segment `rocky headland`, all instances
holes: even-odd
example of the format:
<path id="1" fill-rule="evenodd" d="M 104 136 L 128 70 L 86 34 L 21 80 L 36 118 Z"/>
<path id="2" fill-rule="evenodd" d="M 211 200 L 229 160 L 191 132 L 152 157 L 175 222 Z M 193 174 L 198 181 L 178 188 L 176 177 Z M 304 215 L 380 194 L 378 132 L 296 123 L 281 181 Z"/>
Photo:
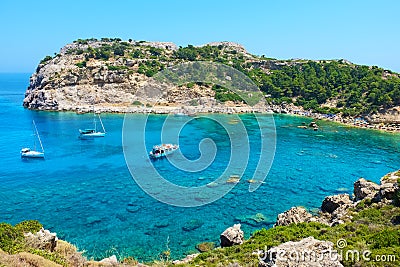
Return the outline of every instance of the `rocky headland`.
<path id="1" fill-rule="evenodd" d="M 320 60 L 314 61 L 298 59 L 286 60 L 278 60 L 249 54 L 242 45 L 230 42 L 216 42 L 198 46 L 179 47 L 170 42 L 151 42 L 103 38 L 99 40 L 95 39 L 78 40 L 66 45 L 54 56 L 47 56 L 40 63 L 30 79 L 23 103 L 24 107 L 37 110 L 89 112 L 95 108 L 97 112 L 178 113 L 190 114 L 201 113 L 231 113 L 266 112 L 298 114 L 350 124 L 355 126 L 388 130 L 400 130 L 400 100 L 397 96 L 400 78 L 398 74 L 374 67 L 356 65 L 344 60 Z M 246 105 L 236 94 L 218 85 L 199 82 L 182 84 L 168 88 L 161 98 L 154 99 L 147 95 L 139 94 L 140 89 L 155 86 L 153 76 L 158 72 L 181 63 L 194 61 L 215 62 L 222 63 L 246 74 L 263 92 L 265 99 L 261 105 L 255 106 Z M 329 76 L 326 85 L 309 73 L 310 67 L 317 71 L 322 69 L 326 75 L 338 75 L 342 71 L 345 78 L 338 80 Z M 359 87 L 369 86 L 367 79 L 376 79 L 375 87 L 384 86 L 370 92 L 359 92 Z M 348 91 L 342 92 L 351 81 L 346 80 L 350 74 L 354 76 Z M 378 98 L 377 93 L 386 93 Z M 316 83 L 311 86 L 310 82 Z"/>
<path id="2" fill-rule="evenodd" d="M 227 101 L 226 103 L 215 100 L 215 92 L 211 85 L 192 83 L 167 89 L 167 94 L 161 99 L 152 99 L 149 95 L 143 96 L 138 93 L 139 88 L 158 86 L 151 78 L 155 73 L 166 68 L 186 61 L 173 55 L 179 49 L 175 44 L 159 42 L 125 42 L 107 39 L 105 40 L 80 40 L 61 48 L 60 53 L 53 57 L 47 57 L 40 63 L 32 76 L 22 104 L 29 109 L 63 111 L 88 112 L 92 111 L 94 105 L 97 112 L 116 112 L 123 113 L 127 112 L 148 113 L 182 113 L 215 112 L 225 113 L 236 112 L 250 112 L 255 109 L 240 102 Z M 228 42 L 209 43 L 204 46 L 216 48 L 224 54 L 233 53 L 242 57 L 254 60 L 254 57 L 247 53 L 243 47 L 237 44 Z M 265 107 L 257 109 L 264 112 Z"/>

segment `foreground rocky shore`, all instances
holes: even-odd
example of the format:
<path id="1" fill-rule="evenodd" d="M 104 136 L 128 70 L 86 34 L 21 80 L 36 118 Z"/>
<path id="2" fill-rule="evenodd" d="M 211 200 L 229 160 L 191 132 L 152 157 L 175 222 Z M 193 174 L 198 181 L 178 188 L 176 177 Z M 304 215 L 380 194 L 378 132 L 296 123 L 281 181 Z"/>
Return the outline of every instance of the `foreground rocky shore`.
<path id="1" fill-rule="evenodd" d="M 323 201 L 318 214 L 312 214 L 302 207 L 294 207 L 278 215 L 274 227 L 269 230 L 263 229 L 254 233 L 249 240 L 245 240 L 240 224 L 233 225 L 221 233 L 219 248 L 214 249 L 215 244 L 206 242 L 195 246 L 201 253 L 189 255 L 183 260 L 170 261 L 168 251 L 164 252 L 160 261 L 145 264 L 137 262 L 133 258 L 119 259 L 114 255 L 99 261 L 89 261 L 72 245 L 57 238 L 56 234 L 43 229 L 39 223 L 34 221 L 23 222 L 13 227 L 4 223 L 0 224 L 0 266 L 157 266 L 279 266 L 400 266 L 400 171 L 387 174 L 381 178 L 379 185 L 361 178 L 355 182 L 353 195 L 341 194 L 326 197 Z"/>

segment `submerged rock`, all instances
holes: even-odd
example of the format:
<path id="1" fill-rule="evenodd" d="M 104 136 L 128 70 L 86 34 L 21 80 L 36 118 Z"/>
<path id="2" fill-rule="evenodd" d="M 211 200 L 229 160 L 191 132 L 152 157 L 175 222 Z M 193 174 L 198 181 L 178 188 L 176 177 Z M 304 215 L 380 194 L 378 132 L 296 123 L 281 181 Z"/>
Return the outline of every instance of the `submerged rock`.
<path id="1" fill-rule="evenodd" d="M 290 223 L 296 223 L 294 224 L 305 222 L 309 222 L 312 217 L 312 215 L 306 211 L 307 210 L 301 207 L 292 207 L 292 208 L 278 215 L 277 220 L 275 224 L 275 226 L 284 226 L 292 224 Z"/>
<path id="2" fill-rule="evenodd" d="M 100 217 L 96 216 L 90 216 L 86 218 L 86 222 L 89 226 L 90 225 L 101 222 L 103 220 Z"/>
<path id="3" fill-rule="evenodd" d="M 229 247 L 235 245 L 239 245 L 243 243 L 244 241 L 244 234 L 242 230 L 241 229 L 241 224 L 234 224 L 234 226 L 227 228 L 220 236 L 220 241 L 221 247 Z"/>
<path id="4" fill-rule="evenodd" d="M 126 206 L 126 211 L 128 211 L 130 213 L 135 213 L 139 211 L 140 209 L 140 207 L 138 206 L 128 206 L 127 208 Z"/>
<path id="5" fill-rule="evenodd" d="M 240 182 L 240 176 L 236 175 L 231 175 L 227 181 L 226 182 L 226 183 L 231 184 L 235 184 Z"/>
<path id="6" fill-rule="evenodd" d="M 200 243 L 196 245 L 196 249 L 200 251 L 201 252 L 206 252 L 211 250 L 215 248 L 215 243 L 213 242 L 203 242 L 201 243 Z"/>
<path id="7" fill-rule="evenodd" d="M 168 220 L 160 220 L 162 221 L 157 221 L 154 225 L 154 227 L 159 228 L 164 228 L 170 225 Z"/>
<path id="8" fill-rule="evenodd" d="M 259 255 L 261 259 L 259 263 L 260 267 L 300 267 L 340 267 L 344 266 L 340 263 L 341 255 L 334 250 L 332 242 L 326 241 L 321 241 L 313 238 L 313 237 L 309 237 L 293 243 L 292 241 L 284 243 L 270 249 L 262 255 Z"/>
<path id="9" fill-rule="evenodd" d="M 245 215 L 239 216 L 235 218 L 235 221 L 253 226 L 256 226 L 254 227 L 271 224 L 275 223 L 267 220 L 269 219 L 264 215 L 262 213 L 258 213 L 254 215 Z"/>
<path id="10" fill-rule="evenodd" d="M 197 219 L 193 219 L 185 223 L 183 227 L 181 228 L 185 231 L 192 231 L 196 229 L 201 227 L 204 223 L 203 221 Z"/>

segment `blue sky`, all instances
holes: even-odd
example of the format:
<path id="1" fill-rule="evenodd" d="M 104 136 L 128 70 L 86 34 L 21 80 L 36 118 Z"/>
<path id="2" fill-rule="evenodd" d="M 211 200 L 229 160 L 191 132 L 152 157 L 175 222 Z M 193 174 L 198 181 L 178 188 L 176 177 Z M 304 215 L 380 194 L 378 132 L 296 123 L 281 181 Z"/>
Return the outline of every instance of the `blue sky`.
<path id="1" fill-rule="evenodd" d="M 196 45 L 214 41 L 232 41 L 240 43 L 251 53 L 282 59 L 295 58 L 320 59 L 333 59 L 344 58 L 358 64 L 375 65 L 400 72 L 400 54 L 399 50 L 400 38 L 400 1 L 392 0 L 373 1 L 365 0 L 341 1 L 306 0 L 242 1 L 233 0 L 227 1 L 210 0 L 174 1 L 117 0 L 111 1 L 94 0 L 46 1 L 34 1 L 2 0 L 0 4 L 1 35 L 0 40 L 0 72 L 33 72 L 41 58 L 59 51 L 63 45 L 79 38 L 119 37 L 123 39 L 162 41 L 170 41 L 183 46 L 190 44 Z"/>

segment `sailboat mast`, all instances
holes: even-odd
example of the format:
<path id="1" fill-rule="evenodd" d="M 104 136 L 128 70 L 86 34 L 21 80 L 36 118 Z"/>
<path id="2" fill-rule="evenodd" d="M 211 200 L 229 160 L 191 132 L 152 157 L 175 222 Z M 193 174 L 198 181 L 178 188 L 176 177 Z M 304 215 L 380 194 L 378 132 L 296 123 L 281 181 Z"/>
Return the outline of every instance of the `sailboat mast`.
<path id="1" fill-rule="evenodd" d="M 36 136 L 37 136 L 35 124 L 33 119 L 32 124 L 32 128 L 33 134 L 35 137 L 33 141 L 33 150 L 37 151 L 36 150 Z"/>
<path id="2" fill-rule="evenodd" d="M 93 107 L 93 119 L 94 127 L 94 131 L 97 132 L 97 128 L 96 115 L 94 107 L 94 104 Z"/>
<path id="3" fill-rule="evenodd" d="M 39 134 L 35 123 L 33 119 L 33 125 L 35 130 L 35 134 L 38 138 L 42 151 L 43 153 L 44 151 L 44 149 L 41 141 L 40 136 Z"/>
<path id="4" fill-rule="evenodd" d="M 102 127 L 104 133 L 106 133 L 104 126 L 101 119 L 100 114 L 98 114 L 98 117 Z"/>
<path id="5" fill-rule="evenodd" d="M 97 125 L 95 115 L 93 119 L 94 125 L 94 131 L 97 132 Z"/>

